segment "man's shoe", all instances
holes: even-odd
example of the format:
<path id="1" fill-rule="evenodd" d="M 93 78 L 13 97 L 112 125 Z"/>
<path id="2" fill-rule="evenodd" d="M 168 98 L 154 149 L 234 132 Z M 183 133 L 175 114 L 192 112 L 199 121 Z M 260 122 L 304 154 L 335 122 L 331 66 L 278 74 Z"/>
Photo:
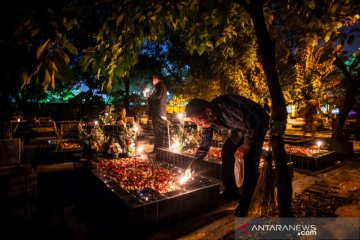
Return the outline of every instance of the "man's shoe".
<path id="1" fill-rule="evenodd" d="M 237 217 L 243 217 L 247 216 L 248 212 L 248 210 L 243 209 L 244 207 L 239 204 L 238 205 L 237 207 L 234 211 L 234 215 Z"/>
<path id="2" fill-rule="evenodd" d="M 238 200 L 239 196 L 239 194 L 237 190 L 230 190 L 224 189 L 220 194 L 220 200 L 227 201 L 233 201 Z"/>

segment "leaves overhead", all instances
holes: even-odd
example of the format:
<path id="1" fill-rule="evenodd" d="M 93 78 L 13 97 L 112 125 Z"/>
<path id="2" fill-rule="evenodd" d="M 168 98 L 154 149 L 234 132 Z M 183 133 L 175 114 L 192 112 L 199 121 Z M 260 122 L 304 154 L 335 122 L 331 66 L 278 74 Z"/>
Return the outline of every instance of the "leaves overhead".
<path id="1" fill-rule="evenodd" d="M 54 87 L 57 80 L 70 83 L 83 80 L 93 81 L 93 75 L 97 78 L 104 91 L 111 92 L 114 86 L 118 86 L 120 81 L 130 75 L 139 59 L 139 54 L 145 42 L 162 42 L 174 40 L 174 34 L 180 36 L 184 53 L 196 56 L 201 55 L 208 63 L 207 68 L 212 71 L 209 81 L 215 81 L 221 87 L 220 92 L 232 92 L 260 99 L 269 94 L 264 83 L 264 75 L 261 63 L 258 58 L 256 40 L 251 19 L 244 9 L 234 1 L 226 0 L 149 1 L 143 2 L 129 0 L 117 2 L 102 0 L 91 3 L 79 0 L 73 1 L 64 0 L 45 5 L 32 5 L 20 0 L 15 8 L 21 18 L 10 17 L 16 22 L 7 26 L 6 33 L 20 46 L 24 46 L 28 55 L 34 57 L 21 70 L 19 76 L 22 80 L 22 87 L 36 80 L 46 89 L 49 85 Z M 333 1 L 315 1 L 309 0 L 302 3 L 295 1 L 268 1 L 264 8 L 266 22 L 276 46 L 277 52 L 277 64 L 281 82 L 289 96 L 297 96 L 295 89 L 290 87 L 300 73 L 288 67 L 301 64 L 303 51 L 300 49 L 315 39 L 323 39 L 327 48 L 333 48 L 335 41 L 342 46 L 353 42 L 357 32 L 355 27 L 345 34 L 340 30 L 345 26 L 352 26 L 359 21 L 358 6 L 347 0 L 340 3 Z M 181 76 L 172 73 L 168 59 L 163 59 L 161 63 L 173 80 L 180 81 L 185 76 L 199 80 L 206 78 L 187 70 L 185 63 L 178 62 L 178 73 L 182 72 Z M 199 67 L 189 59 L 187 65 L 192 69 Z M 320 45 L 313 48 L 313 54 L 322 43 L 317 40 Z M 330 62 L 330 60 L 318 59 L 317 61 Z M 324 48 L 322 56 L 327 56 Z M 296 98 L 291 98 L 288 102 L 293 102 Z M 192 57 L 198 61 L 202 58 Z M 309 76 L 309 72 L 302 77 Z M 173 58 L 172 63 L 177 63 Z M 305 80 L 311 82 L 311 78 Z"/>

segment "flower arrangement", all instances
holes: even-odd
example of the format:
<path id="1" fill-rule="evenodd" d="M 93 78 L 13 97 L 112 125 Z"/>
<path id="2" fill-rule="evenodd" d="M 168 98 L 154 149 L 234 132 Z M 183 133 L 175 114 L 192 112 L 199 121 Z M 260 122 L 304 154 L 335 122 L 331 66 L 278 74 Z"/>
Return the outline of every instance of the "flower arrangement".
<path id="1" fill-rule="evenodd" d="M 139 131 L 139 127 L 135 124 L 130 128 L 125 127 L 122 130 L 114 131 L 105 135 L 102 126 L 106 125 L 106 121 L 102 118 L 102 115 L 98 116 L 104 124 L 100 125 L 97 122 L 91 125 L 92 128 L 89 134 L 87 130 L 88 125 L 81 121 L 78 126 L 79 134 L 79 139 L 83 142 L 86 153 L 90 155 L 92 159 L 94 154 L 109 154 L 113 156 L 120 154 L 135 155 L 135 145 L 136 137 Z M 111 111 L 111 107 L 107 108 L 105 114 Z"/>
<path id="2" fill-rule="evenodd" d="M 110 106 L 106 106 L 104 111 L 99 115 L 99 119 L 101 120 L 103 124 L 108 125 L 114 125 L 116 120 L 113 116 L 112 112 L 113 113 L 115 109 L 116 108 L 112 105 L 108 105 Z"/>
<path id="3" fill-rule="evenodd" d="M 133 156 L 136 152 L 136 150 L 135 143 L 133 142 L 131 142 L 128 148 L 128 151 L 129 155 Z"/>
<path id="4" fill-rule="evenodd" d="M 120 154 L 122 151 L 120 144 L 116 142 L 114 142 L 110 144 L 108 151 L 108 153 L 116 155 Z"/>
<path id="5" fill-rule="evenodd" d="M 78 126 L 79 132 L 79 138 L 83 143 L 84 144 L 86 149 L 90 149 L 93 153 L 98 153 L 102 152 L 104 143 L 105 143 L 106 139 L 106 138 L 103 132 L 99 126 L 100 125 L 95 125 L 92 129 L 89 135 L 87 132 L 86 126 L 87 125 L 82 122 L 80 122 Z"/>
<path id="6" fill-rule="evenodd" d="M 175 151 L 181 152 L 182 151 L 189 148 L 196 147 L 199 145 L 201 138 L 200 133 L 197 129 L 189 128 L 184 127 L 184 125 L 181 124 L 173 126 L 170 132 L 170 136 L 172 144 L 170 147 Z"/>

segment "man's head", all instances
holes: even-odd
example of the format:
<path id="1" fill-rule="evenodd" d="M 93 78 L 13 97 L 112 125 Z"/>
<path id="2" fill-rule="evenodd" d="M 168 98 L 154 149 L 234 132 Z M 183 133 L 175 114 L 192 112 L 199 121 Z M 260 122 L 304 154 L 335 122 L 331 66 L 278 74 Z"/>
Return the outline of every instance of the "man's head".
<path id="1" fill-rule="evenodd" d="M 155 85 L 162 80 L 160 78 L 159 76 L 154 74 L 152 77 L 153 85 Z"/>
<path id="2" fill-rule="evenodd" d="M 121 108 L 120 112 L 119 113 L 121 117 L 126 117 L 126 108 Z"/>
<path id="3" fill-rule="evenodd" d="M 193 99 L 191 100 L 190 100 L 185 109 L 186 115 L 188 117 L 195 123 L 201 127 L 204 128 L 208 128 L 212 126 L 212 123 L 215 118 L 215 115 L 210 103 L 210 102 L 207 101 L 202 99 Z"/>

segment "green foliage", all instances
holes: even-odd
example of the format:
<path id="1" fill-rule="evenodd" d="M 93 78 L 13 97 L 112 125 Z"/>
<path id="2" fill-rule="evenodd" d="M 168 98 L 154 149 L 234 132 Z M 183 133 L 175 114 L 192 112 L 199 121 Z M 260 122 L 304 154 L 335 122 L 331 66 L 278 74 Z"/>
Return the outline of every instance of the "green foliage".
<path id="1" fill-rule="evenodd" d="M 72 86 L 59 82 L 61 83 L 57 83 L 57 85 L 54 89 L 48 90 L 45 92 L 46 96 L 42 99 L 39 101 L 42 103 L 64 102 L 68 102 L 81 92 L 81 88 L 80 84 Z"/>
<path id="2" fill-rule="evenodd" d="M 251 98 L 257 101 L 268 95 L 264 71 L 257 52 L 258 47 L 252 19 L 239 3 L 252 1 L 212 0 L 200 1 L 196 0 L 148 2 L 142 2 L 129 0 L 117 2 L 102 0 L 96 2 L 66 1 L 35 5 L 28 3 L 14 7 L 17 11 L 4 14 L 3 20 L 9 22 L 2 30 L 6 38 L 1 48 L 15 47 L 21 49 L 25 64 L 21 64 L 12 74 L 17 73 L 22 81 L 22 88 L 34 81 L 46 89 L 50 86 L 54 89 L 57 80 L 68 83 L 81 80 L 86 82 L 90 89 L 100 88 L 104 92 L 116 96 L 123 80 L 129 77 L 139 80 L 139 73 L 131 74 L 146 64 L 136 67 L 137 63 L 141 61 L 139 54 L 145 43 L 158 43 L 157 47 L 165 45 L 169 48 L 168 54 L 154 49 L 154 56 L 161 69 L 165 69 L 166 81 L 176 82 L 179 86 L 173 90 L 186 89 L 193 96 L 202 95 L 206 100 L 222 92 L 237 93 Z M 266 23 L 277 51 L 276 65 L 288 103 L 295 103 L 301 100 L 303 84 L 320 96 L 326 97 L 325 86 L 338 86 L 328 79 L 336 79 L 330 63 L 335 55 L 339 55 L 343 49 L 333 48 L 335 41 L 341 46 L 354 40 L 353 32 L 345 34 L 340 27 L 353 25 L 359 22 L 359 5 L 347 0 L 341 2 L 333 1 L 317 1 L 309 0 L 304 2 L 292 1 L 268 1 L 263 7 Z M 324 47 L 319 49 L 320 45 L 311 45 L 314 39 Z M 304 51 L 305 45 L 313 48 Z M 311 65 L 315 63 L 321 71 Z M 324 39 L 323 44 L 318 39 Z M 186 78 L 185 88 L 183 82 Z M 140 89 L 144 86 L 136 86 Z"/>
<path id="3" fill-rule="evenodd" d="M 318 98 L 323 95 L 326 95 L 328 90 L 323 83 L 327 80 L 328 76 L 334 71 L 335 67 L 333 63 L 335 59 L 334 54 L 326 59 L 322 59 L 322 55 L 324 54 L 324 47 L 319 47 L 318 39 L 314 39 L 312 42 L 308 42 L 307 46 L 305 46 L 303 50 L 299 52 L 300 61 L 295 65 L 295 79 L 293 92 L 294 92 L 293 98 L 295 102 L 299 102 L 299 100 L 303 100 L 304 94 L 312 94 Z"/>
<path id="4" fill-rule="evenodd" d="M 193 77 L 189 77 L 185 83 L 181 86 L 182 91 L 186 99 L 197 98 L 205 99 L 206 100 L 210 100 L 215 97 L 220 95 L 221 94 L 219 81 L 215 79 L 214 80 L 210 79 L 211 80 L 202 79 Z"/>
<path id="5" fill-rule="evenodd" d="M 349 29 L 356 30 L 356 23 L 360 21 L 360 16 L 358 15 L 359 5 L 355 5 L 350 1 L 339 2 L 333 1 L 324 1 L 320 3 L 313 1 L 307 1 L 305 5 L 295 1 L 289 1 L 286 8 L 282 9 L 284 18 L 282 19 L 283 25 L 282 31 L 291 54 L 289 59 L 294 67 L 289 70 L 280 76 L 282 76 L 285 95 L 289 104 L 302 104 L 304 94 L 311 94 L 318 99 L 321 104 L 331 104 L 330 108 L 339 107 L 339 99 L 344 96 L 344 89 L 341 83 L 341 76 L 340 72 L 336 70 L 334 60 L 345 53 L 344 48 L 347 39 L 351 39 L 352 33 Z"/>

